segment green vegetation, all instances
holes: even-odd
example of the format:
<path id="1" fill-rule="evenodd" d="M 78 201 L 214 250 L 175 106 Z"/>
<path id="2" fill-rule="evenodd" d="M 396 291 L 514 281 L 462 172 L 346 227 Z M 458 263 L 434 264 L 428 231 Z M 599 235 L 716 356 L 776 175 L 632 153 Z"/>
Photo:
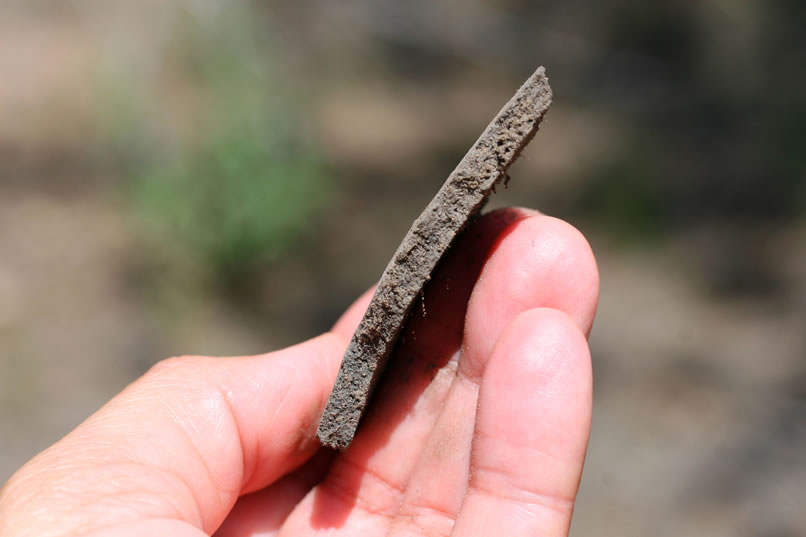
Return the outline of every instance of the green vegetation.
<path id="1" fill-rule="evenodd" d="M 304 115 L 295 110 L 301 105 L 299 94 L 281 84 L 281 67 L 271 55 L 271 44 L 264 34 L 266 22 L 243 7 L 213 16 L 186 12 L 178 13 L 160 58 L 189 100 L 191 128 L 177 137 L 168 120 L 157 113 L 143 114 L 151 123 L 138 119 L 138 110 L 160 105 L 158 101 L 177 88 L 143 87 L 137 95 L 129 88 L 105 97 L 111 106 L 109 126 L 117 148 L 128 154 L 130 175 L 127 190 L 135 212 L 146 233 L 146 243 L 162 261 L 186 256 L 203 265 L 214 280 L 229 286 L 293 249 L 295 243 L 303 236 L 317 209 L 327 200 L 325 171 L 313 148 L 293 119 Z"/>
<path id="2" fill-rule="evenodd" d="M 290 250 L 294 242 L 306 228 L 314 210 L 323 200 L 321 193 L 321 168 L 314 162 L 299 156 L 276 155 L 268 151 L 260 138 L 234 132 L 218 136 L 173 162 L 155 166 L 144 176 L 137 178 L 133 186 L 138 210 L 147 223 L 153 240 L 176 246 L 199 256 L 223 279 L 233 278 Z"/>

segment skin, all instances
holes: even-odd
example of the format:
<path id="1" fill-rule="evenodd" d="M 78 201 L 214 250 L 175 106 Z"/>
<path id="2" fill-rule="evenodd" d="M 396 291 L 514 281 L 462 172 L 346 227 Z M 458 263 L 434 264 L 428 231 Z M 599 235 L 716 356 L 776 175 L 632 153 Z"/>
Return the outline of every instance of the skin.
<path id="1" fill-rule="evenodd" d="M 562 221 L 524 210 L 509 209 L 492 212 L 473 223 L 439 268 L 407 328 L 399 349 L 350 448 L 341 455 L 318 447 L 315 430 L 350 337 L 370 299 L 369 292 L 351 306 L 330 332 L 296 346 L 259 356 L 223 358 L 179 357 L 160 362 L 63 439 L 23 466 L 0 490 L 0 536 L 113 536 L 170 535 L 180 537 L 312 536 L 317 535 L 414 536 L 567 535 L 583 465 L 591 420 L 591 366 L 586 337 L 591 328 L 598 298 L 599 278 L 591 250 L 580 233 Z"/>

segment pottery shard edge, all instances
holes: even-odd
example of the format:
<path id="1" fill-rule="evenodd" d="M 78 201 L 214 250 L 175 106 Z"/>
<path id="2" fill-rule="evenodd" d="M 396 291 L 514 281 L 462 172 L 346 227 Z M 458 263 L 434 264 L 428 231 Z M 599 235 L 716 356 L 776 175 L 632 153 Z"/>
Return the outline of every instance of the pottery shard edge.
<path id="1" fill-rule="evenodd" d="M 552 91 L 542 66 L 526 81 L 483 132 L 421 215 L 416 219 L 385 270 L 364 316 L 351 340 L 318 428 L 317 436 L 324 445 L 344 451 L 351 443 L 370 398 L 414 303 L 420 295 L 438 263 L 458 235 L 479 212 L 497 183 L 507 178 L 506 171 L 534 136 L 552 101 Z"/>

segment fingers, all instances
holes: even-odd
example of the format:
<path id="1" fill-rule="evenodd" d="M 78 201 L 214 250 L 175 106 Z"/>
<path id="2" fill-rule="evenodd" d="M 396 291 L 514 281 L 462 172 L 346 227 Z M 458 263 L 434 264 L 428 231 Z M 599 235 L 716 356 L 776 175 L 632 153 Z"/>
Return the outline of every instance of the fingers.
<path id="1" fill-rule="evenodd" d="M 401 537 L 425 535 L 446 536 L 450 534 L 465 493 L 467 480 L 477 392 L 477 387 L 468 377 L 456 376 L 436 423 L 418 459 L 417 465 L 410 479 L 398 512 L 391 522 L 388 537 Z"/>
<path id="2" fill-rule="evenodd" d="M 495 347 L 482 379 L 470 467 L 471 480 L 454 529 L 455 536 L 483 536 L 495 534 L 515 537 L 531 535 L 567 536 L 584 459 L 590 425 L 592 384 L 589 352 L 585 339 L 574 319 L 556 310 L 537 309 L 523 313 L 511 322 Z"/>
<path id="3" fill-rule="evenodd" d="M 6 487 L 4 507 L 13 510 L 47 509 L 51 520 L 88 528 L 146 518 L 172 518 L 188 522 L 209 533 L 220 524 L 240 494 L 260 489 L 302 464 L 319 446 L 314 433 L 346 346 L 346 340 L 338 335 L 328 334 L 302 344 L 263 356 L 222 359 L 187 357 L 166 360 L 120 394 L 67 437 L 22 468 Z"/>
<path id="4" fill-rule="evenodd" d="M 490 252 L 505 230 L 527 215 L 517 210 L 503 210 L 480 217 L 450 251 L 426 289 L 423 301 L 416 305 L 399 344 L 353 443 L 347 451 L 335 461 L 325 482 L 297 508 L 283 529 L 280 535 L 299 535 L 307 531 L 370 535 L 384 534 L 402 499 L 402 492 L 417 461 L 418 456 L 432 429 L 454 377 L 457 353 L 461 345 L 464 319 L 470 293 Z"/>
<path id="5" fill-rule="evenodd" d="M 491 352 L 504 328 L 518 313 L 537 306 L 552 308 L 566 312 L 586 334 L 590 331 L 598 302 L 599 290 L 599 277 L 594 257 L 589 245 L 581 233 L 564 221 L 543 215 L 537 215 L 517 223 L 516 228 L 499 246 L 485 268 L 470 300 L 465 327 L 465 339 L 463 349 L 462 372 L 471 377 L 481 375 L 484 362 Z"/>
<path id="6" fill-rule="evenodd" d="M 598 276 L 590 249 L 579 233 L 567 224 L 545 216 L 510 210 L 493 212 L 480 219 L 464 234 L 427 288 L 423 302 L 417 305 L 353 446 L 335 462 L 326 480 L 296 509 L 280 535 L 294 535 L 304 530 L 332 534 L 386 535 L 407 535 L 421 533 L 440 535 L 449 530 L 460 507 L 467 482 L 470 447 L 479 380 L 498 336 L 517 313 L 541 305 L 565 308 L 585 329 L 589 329 L 598 296 Z M 566 279 L 570 277 L 579 289 L 572 289 Z"/>
<path id="7" fill-rule="evenodd" d="M 413 473 L 398 515 L 392 525 L 390 536 L 401 537 L 420 534 L 448 535 L 459 510 L 468 480 L 469 460 L 479 382 L 501 333 L 514 317 L 530 308 L 552 306 L 561 308 L 585 329 L 589 329 L 596 307 L 598 295 L 598 274 L 590 249 L 577 230 L 566 223 L 543 215 L 534 215 L 514 223 L 500 241 L 484 268 L 471 296 L 466 318 L 463 349 L 459 370 L 443 408 Z"/>

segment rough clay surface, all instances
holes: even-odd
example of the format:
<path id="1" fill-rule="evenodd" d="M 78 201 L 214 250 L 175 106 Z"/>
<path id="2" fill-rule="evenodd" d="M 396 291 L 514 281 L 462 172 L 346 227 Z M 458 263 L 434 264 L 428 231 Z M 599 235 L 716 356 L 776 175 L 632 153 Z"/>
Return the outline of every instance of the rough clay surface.
<path id="1" fill-rule="evenodd" d="M 413 224 L 383 274 L 373 298 L 346 352 L 334 387 L 319 425 L 317 435 L 324 445 L 342 450 L 350 445 L 370 397 L 392 351 L 409 313 L 435 268 L 456 237 L 478 213 L 498 182 L 507 178 L 506 171 L 533 137 L 552 101 L 552 94 L 544 68 L 540 67 L 523 85 L 489 125 L 449 177 L 435 197 Z"/>

